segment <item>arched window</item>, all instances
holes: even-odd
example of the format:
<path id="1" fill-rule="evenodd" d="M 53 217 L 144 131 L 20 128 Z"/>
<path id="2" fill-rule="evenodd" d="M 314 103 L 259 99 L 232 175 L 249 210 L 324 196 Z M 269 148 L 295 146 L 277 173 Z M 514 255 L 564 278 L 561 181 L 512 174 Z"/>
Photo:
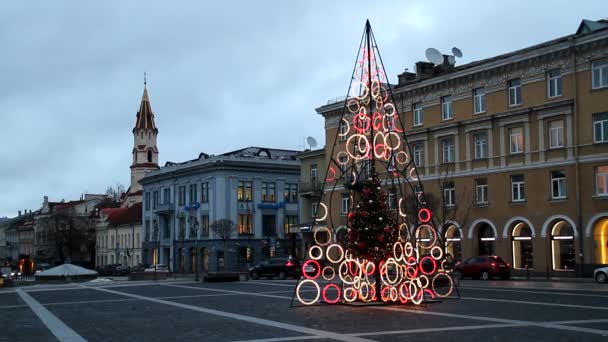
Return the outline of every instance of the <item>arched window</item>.
<path id="1" fill-rule="evenodd" d="M 152 162 L 152 151 L 150 150 L 148 150 L 147 155 L 148 162 Z"/>
<path id="2" fill-rule="evenodd" d="M 191 272 L 194 273 L 196 272 L 196 268 L 198 267 L 198 262 L 197 257 L 198 257 L 196 248 L 191 248 L 190 251 L 190 258 Z"/>
<path id="3" fill-rule="evenodd" d="M 529 226 L 524 222 L 519 222 L 513 227 L 512 234 L 513 267 L 516 269 L 527 269 L 525 268 L 533 269 L 533 255 L 532 232 Z"/>
<path id="4" fill-rule="evenodd" d="M 460 261 L 462 257 L 461 254 L 461 239 L 460 230 L 454 225 L 450 225 L 447 229 L 445 233 L 445 253 L 451 255 L 454 261 Z"/>
<path id="5" fill-rule="evenodd" d="M 553 270 L 570 271 L 574 271 L 575 263 L 574 231 L 571 225 L 567 222 L 562 220 L 555 223 L 552 228 L 551 233 L 552 260 Z"/>
<path id="6" fill-rule="evenodd" d="M 608 264 L 608 218 L 602 218 L 595 223 L 594 228 L 594 239 L 596 248 L 595 249 L 595 262 L 598 264 Z"/>
<path id="7" fill-rule="evenodd" d="M 482 223 L 479 227 L 478 236 L 478 247 L 479 255 L 495 255 L 495 242 L 496 238 L 494 232 L 494 231 L 490 225 L 486 223 Z"/>

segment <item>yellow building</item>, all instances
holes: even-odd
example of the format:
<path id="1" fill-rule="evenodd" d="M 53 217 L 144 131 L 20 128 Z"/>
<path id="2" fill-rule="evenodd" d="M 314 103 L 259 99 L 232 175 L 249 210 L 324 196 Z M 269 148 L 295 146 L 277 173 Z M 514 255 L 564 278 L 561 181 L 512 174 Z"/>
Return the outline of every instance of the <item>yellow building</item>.
<path id="1" fill-rule="evenodd" d="M 398 84 L 392 86 L 393 95 L 404 125 L 404 129 L 426 193 L 431 193 L 438 201 L 442 225 L 439 229 L 449 243 L 447 250 L 457 259 L 463 260 L 479 254 L 498 254 L 517 269 L 531 268 L 534 273 L 564 276 L 586 274 L 597 264 L 608 264 L 608 20 L 592 21 L 584 20 L 574 34 L 499 56 L 458 66 L 416 62 L 416 73 L 398 74 Z M 344 144 L 346 139 L 337 136 L 344 100 L 330 102 L 316 110 L 325 118 L 326 135 L 325 166 L 334 144 Z M 307 168 L 318 155 L 313 153 L 303 158 L 302 183 L 311 177 Z M 331 221 L 346 223 L 345 215 L 332 211 Z M 333 196 L 332 208 L 340 208 L 340 196 Z M 314 198 L 304 193 L 301 198 L 308 199 L 312 210 Z M 318 170 L 320 180 L 327 170 Z"/>

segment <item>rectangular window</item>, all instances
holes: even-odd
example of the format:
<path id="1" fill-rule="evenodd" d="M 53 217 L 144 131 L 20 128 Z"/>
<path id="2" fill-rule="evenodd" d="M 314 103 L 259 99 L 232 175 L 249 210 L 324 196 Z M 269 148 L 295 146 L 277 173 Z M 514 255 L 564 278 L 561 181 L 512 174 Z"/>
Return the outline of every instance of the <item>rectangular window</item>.
<path id="1" fill-rule="evenodd" d="M 608 166 L 599 166 L 595 168 L 596 191 L 596 195 L 603 196 L 608 196 Z"/>
<path id="2" fill-rule="evenodd" d="M 423 166 L 424 164 L 424 150 L 423 143 L 419 142 L 417 143 L 413 143 L 412 146 L 412 152 L 414 156 L 414 162 L 417 167 Z"/>
<path id="3" fill-rule="evenodd" d="M 178 205 L 185 205 L 186 199 L 186 187 L 184 186 L 180 186 L 178 189 Z"/>
<path id="4" fill-rule="evenodd" d="M 549 122 L 549 134 L 550 148 L 559 148 L 564 146 L 564 124 L 563 120 L 557 120 Z"/>
<path id="5" fill-rule="evenodd" d="M 566 198 L 566 177 L 564 171 L 554 171 L 551 173 L 552 199 L 561 199 Z"/>
<path id="6" fill-rule="evenodd" d="M 487 140 L 487 133 L 483 132 L 485 133 L 482 133 L 474 134 L 473 137 L 475 149 L 475 159 L 484 159 L 488 157 Z"/>
<path id="7" fill-rule="evenodd" d="M 444 120 L 448 120 L 453 118 L 453 112 L 452 99 L 451 95 L 447 95 L 449 96 L 444 96 L 441 98 L 442 106 L 442 119 Z"/>
<path id="8" fill-rule="evenodd" d="M 608 113 L 598 113 L 593 115 L 593 119 L 594 141 L 596 143 L 601 143 L 608 142 Z"/>
<path id="9" fill-rule="evenodd" d="M 237 193 L 237 200 L 240 201 L 251 201 L 252 199 L 252 182 L 250 181 L 240 181 L 238 182 Z"/>
<path id="10" fill-rule="evenodd" d="M 455 147 L 454 138 L 455 137 L 451 136 L 442 139 L 443 163 L 453 163 L 455 160 Z"/>
<path id="11" fill-rule="evenodd" d="M 487 204 L 488 202 L 488 190 L 487 179 L 485 178 L 481 178 L 479 179 L 475 179 L 476 198 L 476 204 Z"/>
<path id="12" fill-rule="evenodd" d="M 171 190 L 170 188 L 167 188 L 163 189 L 163 203 L 166 204 L 170 204 L 171 202 Z"/>
<path id="13" fill-rule="evenodd" d="M 261 191 L 262 195 L 262 201 L 265 202 L 275 202 L 276 198 L 276 186 L 274 182 L 263 182 Z"/>
<path id="14" fill-rule="evenodd" d="M 444 201 L 444 205 L 447 207 L 455 206 L 455 189 L 454 182 L 445 182 L 443 188 Z"/>
<path id="15" fill-rule="evenodd" d="M 473 90 L 474 96 L 474 112 L 475 114 L 482 113 L 486 111 L 486 107 L 485 90 L 484 88 L 478 88 Z"/>
<path id="16" fill-rule="evenodd" d="M 146 192 L 144 195 L 144 200 L 145 210 L 150 210 L 151 206 L 150 196 L 150 192 Z"/>
<path id="17" fill-rule="evenodd" d="M 421 103 L 417 103 L 413 105 L 413 126 L 419 126 L 423 124 L 423 118 L 422 105 Z"/>
<path id="18" fill-rule="evenodd" d="M 311 205 L 311 217 L 316 218 L 317 216 L 319 204 L 318 202 L 312 202 Z"/>
<path id="19" fill-rule="evenodd" d="M 524 201 L 525 199 L 524 177 L 523 175 L 512 175 L 511 177 L 512 193 L 512 200 L 513 202 L 517 202 Z"/>
<path id="20" fill-rule="evenodd" d="M 201 235 L 204 236 L 208 236 L 209 234 L 209 216 L 207 215 L 202 215 L 201 218 Z"/>
<path id="21" fill-rule="evenodd" d="M 296 227 L 298 224 L 298 216 L 296 215 L 285 215 L 284 222 L 284 234 L 289 234 L 290 232 L 290 228 L 292 227 Z"/>
<path id="22" fill-rule="evenodd" d="M 345 215 L 346 214 L 349 212 L 349 203 L 350 197 L 348 193 L 342 193 L 341 198 L 341 214 Z"/>
<path id="23" fill-rule="evenodd" d="M 509 106 L 511 106 L 520 105 L 522 100 L 521 89 L 521 84 L 520 79 L 515 79 L 510 81 L 509 81 L 508 85 L 509 99 Z"/>
<path id="24" fill-rule="evenodd" d="M 287 183 L 285 184 L 284 195 L 284 201 L 286 202 L 293 203 L 297 203 L 298 199 L 297 190 L 298 192 L 298 185 L 294 183 L 293 184 Z"/>
<path id="25" fill-rule="evenodd" d="M 513 154 L 522 153 L 523 151 L 523 131 L 521 127 L 515 127 L 517 128 L 513 128 L 509 129 L 510 143 L 510 153 Z"/>
<path id="26" fill-rule="evenodd" d="M 608 87 L 608 60 L 603 60 L 599 61 L 594 61 L 592 64 L 592 88 L 597 89 L 605 87 Z"/>
<path id="27" fill-rule="evenodd" d="M 153 209 L 156 209 L 157 205 L 160 203 L 159 200 L 159 193 L 158 191 L 154 191 L 153 194 Z"/>
<path id="28" fill-rule="evenodd" d="M 342 174 L 344 174 L 347 172 L 348 168 L 347 161 L 348 163 L 348 155 L 344 154 L 340 154 L 339 157 L 338 162 L 340 166 L 340 171 L 341 169 Z"/>
<path id="29" fill-rule="evenodd" d="M 238 224 L 239 234 L 242 235 L 249 235 L 253 234 L 252 225 L 252 214 L 240 214 L 238 220 Z"/>
<path id="30" fill-rule="evenodd" d="M 201 203 L 207 203 L 209 200 L 209 183 L 207 182 L 203 182 L 205 183 L 201 183 L 201 200 L 200 198 Z"/>
<path id="31" fill-rule="evenodd" d="M 348 137 L 348 131 L 349 127 L 348 126 L 348 122 L 343 119 L 340 121 L 339 128 L 339 140 L 342 141 L 346 141 Z"/>
<path id="32" fill-rule="evenodd" d="M 561 72 L 558 68 L 557 70 L 553 70 L 548 72 L 547 76 L 548 86 L 548 97 L 550 98 L 557 97 L 562 95 L 562 83 Z"/>
<path id="33" fill-rule="evenodd" d="M 198 199 L 197 192 L 197 184 L 191 184 L 189 187 L 189 203 L 196 203 Z"/>
<path id="34" fill-rule="evenodd" d="M 389 210 L 396 210 L 397 208 L 397 195 L 395 190 L 390 190 L 388 193 L 388 198 L 387 198 Z"/>
<path id="35" fill-rule="evenodd" d="M 316 182 L 318 177 L 318 168 L 317 164 L 312 164 L 310 167 L 310 174 L 311 180 L 312 182 Z"/>

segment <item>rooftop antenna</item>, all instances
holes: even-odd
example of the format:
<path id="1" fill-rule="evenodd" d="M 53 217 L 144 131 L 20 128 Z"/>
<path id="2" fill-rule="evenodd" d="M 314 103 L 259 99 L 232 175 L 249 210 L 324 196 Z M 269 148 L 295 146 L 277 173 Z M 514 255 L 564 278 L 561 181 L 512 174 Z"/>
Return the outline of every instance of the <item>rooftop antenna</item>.
<path id="1" fill-rule="evenodd" d="M 308 143 L 311 150 L 316 147 L 317 147 L 317 142 L 312 136 L 308 136 L 306 139 L 307 143 Z"/>
<path id="2" fill-rule="evenodd" d="M 462 58 L 463 55 L 461 50 L 459 48 L 455 47 L 453 47 L 452 50 L 453 55 L 458 58 Z"/>
<path id="3" fill-rule="evenodd" d="M 443 56 L 440 51 L 434 48 L 430 48 L 426 49 L 425 54 L 427 58 L 430 62 L 434 64 L 439 65 L 443 64 L 444 59 Z"/>
<path id="4" fill-rule="evenodd" d="M 144 84 L 146 87 L 147 83 L 147 76 L 145 71 L 144 73 Z"/>

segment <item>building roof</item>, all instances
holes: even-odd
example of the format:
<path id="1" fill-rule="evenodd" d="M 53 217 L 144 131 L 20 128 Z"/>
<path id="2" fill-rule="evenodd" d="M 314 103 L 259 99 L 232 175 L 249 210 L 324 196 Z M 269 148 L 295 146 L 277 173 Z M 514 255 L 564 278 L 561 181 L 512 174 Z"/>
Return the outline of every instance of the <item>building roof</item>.
<path id="1" fill-rule="evenodd" d="M 130 207 L 122 208 L 108 208 L 100 210 L 104 216 L 105 215 L 108 222 L 113 225 L 120 225 L 134 223 L 140 223 L 142 219 L 142 203 L 138 202 Z"/>
<path id="2" fill-rule="evenodd" d="M 295 156 L 301 151 L 279 149 L 259 147 L 255 147 L 251 146 L 237 150 L 228 152 L 221 154 L 223 156 L 230 156 L 258 158 L 271 159 L 290 159 L 295 160 Z"/>
<path id="3" fill-rule="evenodd" d="M 152 110 L 147 90 L 146 83 L 144 83 L 144 90 L 141 101 L 140 107 L 137 113 L 136 124 L 133 130 L 134 131 L 142 129 L 146 130 L 147 129 L 155 131 L 153 132 L 158 132 L 154 120 L 154 114 Z"/>

